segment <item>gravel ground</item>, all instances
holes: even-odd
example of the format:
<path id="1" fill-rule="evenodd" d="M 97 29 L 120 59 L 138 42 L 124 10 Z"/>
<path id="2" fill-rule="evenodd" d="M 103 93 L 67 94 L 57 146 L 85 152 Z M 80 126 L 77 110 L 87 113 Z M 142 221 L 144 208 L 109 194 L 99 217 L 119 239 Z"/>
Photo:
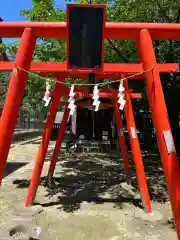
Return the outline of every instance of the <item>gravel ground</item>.
<path id="1" fill-rule="evenodd" d="M 65 158 L 62 152 L 62 156 L 57 164 L 54 181 L 49 187 L 44 187 L 45 178 L 49 164 L 48 160 L 53 148 L 53 143 L 50 145 L 47 159 L 45 163 L 42 175 L 41 184 L 38 190 L 35 206 L 28 208 L 24 208 L 24 202 L 27 192 L 35 157 L 39 147 L 39 140 L 33 142 L 22 145 L 20 143 L 11 148 L 4 180 L 1 187 L 0 196 L 1 201 L 0 210 L 0 240 L 11 239 L 29 239 L 28 234 L 36 227 L 41 227 L 41 233 L 39 239 L 46 240 L 114 240 L 145 240 L 162 240 L 177 239 L 173 224 L 171 211 L 166 191 L 163 174 L 160 161 L 156 155 L 148 153 L 143 154 L 149 189 L 152 201 L 153 213 L 149 214 L 145 213 L 142 208 L 137 186 L 134 167 L 132 170 L 132 186 L 126 184 L 123 173 L 122 159 L 113 153 L 108 155 L 96 154 L 78 154 L 69 158 Z"/>

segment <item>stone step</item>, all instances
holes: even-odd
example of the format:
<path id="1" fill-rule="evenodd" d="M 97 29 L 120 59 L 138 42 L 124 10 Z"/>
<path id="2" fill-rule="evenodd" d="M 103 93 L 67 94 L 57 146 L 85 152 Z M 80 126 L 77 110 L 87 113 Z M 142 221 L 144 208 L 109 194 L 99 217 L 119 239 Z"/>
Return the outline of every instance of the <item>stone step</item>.
<path id="1" fill-rule="evenodd" d="M 106 142 L 103 141 L 99 142 L 87 141 L 85 142 L 78 142 L 79 148 L 81 151 L 86 152 L 102 152 L 106 151 L 110 149 L 110 141 L 106 141 Z"/>
<path id="2" fill-rule="evenodd" d="M 20 130 L 15 130 L 12 141 L 14 143 L 20 141 L 24 141 L 28 139 L 34 138 L 42 135 L 43 130 L 41 129 L 22 129 Z"/>

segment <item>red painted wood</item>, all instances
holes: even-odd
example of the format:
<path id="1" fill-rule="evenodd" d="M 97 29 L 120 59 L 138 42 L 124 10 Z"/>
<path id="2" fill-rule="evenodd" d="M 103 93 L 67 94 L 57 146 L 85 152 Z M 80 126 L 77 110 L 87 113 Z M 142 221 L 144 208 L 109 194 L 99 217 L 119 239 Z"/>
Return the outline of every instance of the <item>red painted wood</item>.
<path id="1" fill-rule="evenodd" d="M 22 70 L 18 70 L 12 73 L 6 98 L 0 122 L 0 184 L 3 177 L 3 173 L 5 168 L 8 155 L 14 131 L 19 113 L 20 108 L 24 93 L 28 76 L 28 74 Z M 19 49 L 17 53 L 16 60 L 16 64 L 25 70 L 29 70 L 30 65 L 34 51 L 36 42 L 36 39 L 31 28 L 26 28 L 23 33 L 20 44 Z"/>
<path id="2" fill-rule="evenodd" d="M 180 24 L 166 23 L 120 23 L 106 22 L 105 27 L 105 38 L 116 39 L 138 39 L 140 31 L 143 29 L 148 29 L 153 40 L 180 40 Z M 36 37 L 47 38 L 67 38 L 67 26 L 66 22 L 0 22 L 0 36 L 8 38 L 17 38 L 21 37 L 23 32 L 25 28 L 29 27 L 33 29 L 33 33 L 34 33 Z"/>

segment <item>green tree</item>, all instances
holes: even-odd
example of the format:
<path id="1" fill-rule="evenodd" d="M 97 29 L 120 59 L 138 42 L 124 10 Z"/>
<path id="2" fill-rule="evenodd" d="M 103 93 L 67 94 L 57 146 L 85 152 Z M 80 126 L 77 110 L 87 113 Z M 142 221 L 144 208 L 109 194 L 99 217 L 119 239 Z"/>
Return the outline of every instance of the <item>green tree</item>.
<path id="1" fill-rule="evenodd" d="M 4 102 L 8 87 L 9 80 L 10 74 L 7 72 L 0 72 L 0 115 L 1 113 L 3 108 Z"/>
<path id="2" fill-rule="evenodd" d="M 107 4 L 107 21 L 122 22 L 155 22 L 164 23 L 168 22 L 173 23 L 179 23 L 180 19 L 180 4 L 178 0 L 171 1 L 167 0 L 88 0 L 76 0 L 75 2 L 80 3 L 103 4 Z M 167 104 L 173 132 L 176 143 L 180 142 L 178 138 L 179 132 L 179 116 L 180 108 L 177 103 L 180 99 L 180 95 L 179 91 L 180 81 L 178 74 L 173 74 L 171 77 L 167 74 L 161 77 Z M 125 40 L 117 40 L 105 39 L 105 62 L 132 63 L 138 63 L 139 59 L 135 41 Z M 34 21 L 43 21 L 52 22 L 65 21 L 66 15 L 64 9 L 55 8 L 53 0 L 33 0 L 33 7 L 30 9 L 21 11 L 21 15 L 25 17 L 27 20 Z M 40 39 L 35 51 L 34 60 L 37 61 L 66 61 L 66 47 L 65 40 L 49 39 Z M 162 63 L 179 61 L 180 49 L 180 41 L 167 41 L 155 41 L 154 44 L 156 55 L 158 62 Z M 143 97 L 141 101 L 135 101 L 134 107 L 138 109 L 144 109 L 144 111 L 148 111 L 148 106 L 143 84 L 142 81 L 137 82 L 130 81 L 130 85 L 134 90 L 143 92 Z M 164 83 L 167 79 L 168 84 Z M 16 45 L 11 47 L 15 49 Z M 177 143 L 177 147 L 180 148 Z"/>

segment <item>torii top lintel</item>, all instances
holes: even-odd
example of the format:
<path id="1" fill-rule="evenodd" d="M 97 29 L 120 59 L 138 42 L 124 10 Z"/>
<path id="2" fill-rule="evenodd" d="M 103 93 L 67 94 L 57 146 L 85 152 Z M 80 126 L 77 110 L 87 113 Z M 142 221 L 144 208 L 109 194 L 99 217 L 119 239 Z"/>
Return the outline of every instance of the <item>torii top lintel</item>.
<path id="1" fill-rule="evenodd" d="M 106 22 L 105 26 L 105 30 L 104 37 L 112 39 L 137 39 L 141 30 L 146 28 L 150 33 L 153 40 L 180 40 L 180 24 L 166 23 L 122 23 Z M 66 22 L 0 22 L 0 36 L 7 38 L 17 38 L 21 37 L 23 32 L 25 28 L 32 28 L 34 33 L 36 37 L 66 39 L 67 37 L 67 26 Z"/>
<path id="2" fill-rule="evenodd" d="M 117 23 L 107 22 L 105 24 L 104 35 L 103 33 L 104 38 L 117 39 L 138 39 L 141 29 L 147 29 L 150 33 L 152 39 L 169 39 L 180 40 L 180 24 L 158 23 Z M 23 31 L 27 28 L 31 28 L 34 36 L 36 37 L 51 38 L 61 38 L 68 39 L 68 27 L 66 22 L 4 22 L 0 22 L 0 36 L 5 37 L 22 37 Z M 67 66 L 67 62 L 61 63 L 54 63 L 32 62 L 29 70 L 31 71 L 44 73 L 44 75 L 57 76 L 56 74 L 60 74 L 65 77 L 71 76 L 72 77 L 74 76 L 83 78 L 87 78 L 89 71 L 69 71 Z M 128 73 L 129 74 L 139 73 L 144 70 L 141 64 L 117 64 L 103 63 L 103 72 L 95 74 L 97 79 L 101 79 L 110 77 L 115 79 L 119 77 L 120 74 L 125 73 L 128 77 Z M 169 64 L 157 64 L 155 68 L 158 68 L 159 72 L 174 72 L 179 71 L 179 63 L 171 63 Z M 16 67 L 16 62 L 1 62 L 0 66 L 0 70 L 5 71 L 11 70 Z M 139 74 L 138 78 L 142 78 L 143 74 L 140 76 Z"/>

